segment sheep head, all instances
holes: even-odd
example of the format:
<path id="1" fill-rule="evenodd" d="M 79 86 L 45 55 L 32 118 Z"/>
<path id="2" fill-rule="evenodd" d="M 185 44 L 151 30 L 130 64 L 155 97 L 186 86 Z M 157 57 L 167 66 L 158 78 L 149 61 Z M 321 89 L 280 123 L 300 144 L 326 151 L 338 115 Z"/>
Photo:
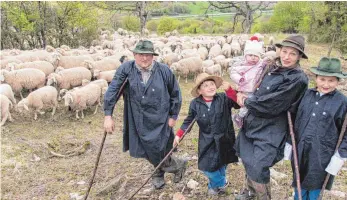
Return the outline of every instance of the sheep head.
<path id="1" fill-rule="evenodd" d="M 93 78 L 94 77 L 96 78 L 99 77 L 101 71 L 99 70 L 94 70 Z"/>
<path id="2" fill-rule="evenodd" d="M 17 110 L 20 114 L 21 113 L 25 110 L 24 109 L 28 111 L 29 111 L 28 104 L 28 100 L 29 99 L 26 98 L 22 99 L 22 100 L 18 102 L 17 107 L 16 111 Z"/>
<path id="3" fill-rule="evenodd" d="M 62 98 L 64 99 L 64 104 L 67 108 L 68 105 L 69 107 L 72 102 L 73 104 L 73 97 L 71 93 L 72 92 L 70 92 L 66 93 Z"/>
<path id="4" fill-rule="evenodd" d="M 93 69 L 93 65 L 92 61 L 86 60 L 84 62 L 84 66 L 85 66 L 89 69 Z"/>
<path id="5" fill-rule="evenodd" d="M 82 86 L 84 86 L 88 84 L 89 82 L 90 84 L 90 81 L 86 79 L 83 79 L 82 82 Z"/>
<path id="6" fill-rule="evenodd" d="M 58 76 L 59 75 L 55 73 L 51 73 L 48 77 L 47 80 L 47 84 L 46 85 L 48 86 L 53 84 L 57 84 L 58 83 L 57 80 L 56 76 Z"/>

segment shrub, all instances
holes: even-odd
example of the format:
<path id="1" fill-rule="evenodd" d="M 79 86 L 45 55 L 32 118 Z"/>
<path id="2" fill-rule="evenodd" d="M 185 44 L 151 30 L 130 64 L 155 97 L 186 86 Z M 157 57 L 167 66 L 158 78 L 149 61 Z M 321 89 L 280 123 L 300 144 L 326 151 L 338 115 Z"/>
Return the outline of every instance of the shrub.
<path id="1" fill-rule="evenodd" d="M 159 22 L 157 29 L 158 34 L 164 34 L 166 32 L 170 32 L 174 30 L 178 27 L 179 21 L 177 19 L 166 17 L 162 17 Z"/>
<path id="2" fill-rule="evenodd" d="M 135 32 L 139 31 L 140 27 L 140 22 L 139 18 L 138 18 L 134 16 L 127 16 L 122 19 L 122 27 L 127 30 Z"/>
<path id="3" fill-rule="evenodd" d="M 156 32 L 157 30 L 157 29 L 159 22 L 158 20 L 151 20 L 146 23 L 146 27 L 149 31 Z"/>

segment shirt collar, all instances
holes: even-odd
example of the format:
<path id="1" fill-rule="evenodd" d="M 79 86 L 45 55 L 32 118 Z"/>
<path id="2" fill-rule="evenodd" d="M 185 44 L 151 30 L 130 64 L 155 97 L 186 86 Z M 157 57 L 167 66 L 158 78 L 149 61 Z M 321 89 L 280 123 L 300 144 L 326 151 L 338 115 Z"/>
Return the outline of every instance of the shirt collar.
<path id="1" fill-rule="evenodd" d="M 148 72 L 152 71 L 154 64 L 154 60 L 151 65 L 146 69 L 143 68 L 138 65 L 137 65 L 136 61 L 135 64 L 136 67 L 139 71 L 144 72 Z"/>

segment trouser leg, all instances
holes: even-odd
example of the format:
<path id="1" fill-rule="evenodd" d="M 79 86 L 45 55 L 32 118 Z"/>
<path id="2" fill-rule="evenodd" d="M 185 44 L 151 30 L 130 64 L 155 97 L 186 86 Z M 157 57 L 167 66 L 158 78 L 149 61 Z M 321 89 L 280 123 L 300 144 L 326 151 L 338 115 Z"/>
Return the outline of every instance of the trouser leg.
<path id="1" fill-rule="evenodd" d="M 173 182 L 177 183 L 182 179 L 186 169 L 186 166 L 187 162 L 174 156 L 170 156 L 163 164 L 164 165 L 160 168 L 165 172 L 172 173 L 174 174 Z"/>
<path id="2" fill-rule="evenodd" d="M 208 188 L 218 188 L 222 187 L 226 184 L 225 171 L 225 166 L 224 166 L 219 169 L 213 172 L 203 171 L 203 172 L 208 178 L 209 179 Z"/>
<path id="3" fill-rule="evenodd" d="M 259 183 L 256 182 L 251 180 L 252 179 L 247 178 L 247 182 L 248 188 L 249 188 L 251 192 L 255 194 L 257 200 L 270 200 L 271 198 L 271 192 L 270 183 L 265 184 Z"/>

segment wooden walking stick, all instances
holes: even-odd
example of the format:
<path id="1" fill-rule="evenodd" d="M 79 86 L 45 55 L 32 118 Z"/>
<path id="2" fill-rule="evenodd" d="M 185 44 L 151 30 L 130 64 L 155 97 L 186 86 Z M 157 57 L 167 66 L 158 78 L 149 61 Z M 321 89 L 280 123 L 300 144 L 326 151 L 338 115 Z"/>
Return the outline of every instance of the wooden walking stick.
<path id="1" fill-rule="evenodd" d="M 302 200 L 301 190 L 300 175 L 299 171 L 298 158 L 296 145 L 295 140 L 295 136 L 293 128 L 292 117 L 291 119 L 291 114 L 288 110 L 287 112 L 288 122 L 289 123 L 290 133 L 292 143 L 292 147 L 294 160 L 295 171 L 296 181 L 297 188 L 299 200 Z"/>
<path id="2" fill-rule="evenodd" d="M 339 137 L 337 144 L 335 148 L 335 153 L 337 152 L 340 145 L 343 139 L 345 131 L 346 131 L 347 121 L 347 114 L 346 114 L 342 127 Z M 318 200 L 322 200 L 324 193 L 325 189 L 330 178 L 330 174 L 328 172 L 327 174 L 324 181 L 320 194 Z"/>
<path id="3" fill-rule="evenodd" d="M 157 169 L 159 169 L 161 166 L 168 158 L 173 152 L 179 144 L 179 143 L 175 145 L 167 154 L 163 159 L 157 166 L 152 173 L 140 187 L 133 193 L 129 199 L 130 200 L 138 193 L 141 189 L 150 179 L 155 173 Z M 193 120 L 187 128 L 186 130 L 180 139 L 180 141 L 182 141 L 186 134 L 190 132 L 191 129 L 196 121 L 196 118 L 193 119 Z"/>
<path id="4" fill-rule="evenodd" d="M 105 130 L 104 133 L 99 150 L 97 156 L 96 163 L 95 161 L 95 166 L 94 168 L 92 177 L 89 183 L 89 185 L 86 194 L 84 198 L 84 200 L 87 200 L 89 193 L 93 184 L 96 173 L 98 166 L 100 158 L 103 148 L 104 144 L 107 134 L 107 133 Z M 128 80 L 128 78 L 127 77 L 121 86 L 117 95 L 116 100 L 117 101 L 118 101 L 120 97 L 123 92 L 124 87 L 126 84 Z"/>

